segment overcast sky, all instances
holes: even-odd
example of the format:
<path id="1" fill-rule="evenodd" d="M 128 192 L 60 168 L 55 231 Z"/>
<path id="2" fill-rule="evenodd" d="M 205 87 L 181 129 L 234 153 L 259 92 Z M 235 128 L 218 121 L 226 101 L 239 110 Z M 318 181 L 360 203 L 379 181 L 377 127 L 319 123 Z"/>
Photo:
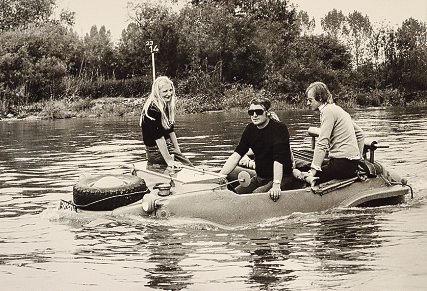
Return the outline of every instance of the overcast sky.
<path id="1" fill-rule="evenodd" d="M 333 9 L 341 10 L 346 15 L 356 10 L 369 17 L 372 22 L 384 22 L 394 26 L 400 26 L 404 20 L 411 17 L 421 21 L 427 22 L 427 0 L 291 0 L 292 3 L 298 5 L 299 9 L 307 12 L 310 17 L 315 17 L 317 28 L 320 28 L 320 19 Z M 120 39 L 121 31 L 127 26 L 129 17 L 127 6 L 128 2 L 138 2 L 129 0 L 57 0 L 58 9 L 67 9 L 76 13 L 74 30 L 82 36 L 89 32 L 92 25 L 100 26 L 105 25 L 106 29 L 110 31 L 114 40 Z M 141 0 L 139 2 L 145 2 Z"/>

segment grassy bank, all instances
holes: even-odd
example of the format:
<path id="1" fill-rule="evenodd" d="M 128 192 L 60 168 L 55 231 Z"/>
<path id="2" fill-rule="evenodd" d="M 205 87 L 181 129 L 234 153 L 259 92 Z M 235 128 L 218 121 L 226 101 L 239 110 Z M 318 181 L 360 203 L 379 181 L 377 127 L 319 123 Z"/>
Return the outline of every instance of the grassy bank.
<path id="1" fill-rule="evenodd" d="M 57 100 L 51 100 L 28 104 L 24 104 L 17 106 L 6 106 L 3 104 L 0 108 L 0 117 L 7 118 L 20 118 L 59 119 L 79 117 L 90 117 L 92 118 L 114 116 L 134 116 L 140 114 L 145 98 L 106 97 L 93 99 L 85 98 L 78 98 L 74 97 Z M 232 87 L 219 96 L 214 96 L 205 94 L 191 95 L 184 95 L 178 94 L 177 99 L 177 114 L 183 114 L 194 113 L 218 110 L 228 110 L 246 108 L 251 99 L 258 97 L 267 97 L 271 99 L 275 109 L 303 108 L 304 104 L 296 102 L 297 98 L 284 94 L 278 95 L 274 95 L 264 90 L 256 90 L 251 87 Z"/>
<path id="2" fill-rule="evenodd" d="M 140 98 L 108 97 L 94 99 L 84 98 L 70 98 L 58 100 L 52 100 L 16 106 L 7 106 L 0 102 L 0 118 L 15 118 L 22 119 L 26 118 L 49 119 L 59 119 L 79 117 L 88 117 L 93 118 L 113 116 L 121 117 L 126 116 L 136 116 L 140 114 L 145 98 Z M 223 110 L 246 109 L 250 100 L 256 97 L 266 97 L 273 101 L 273 110 L 300 109 L 305 108 L 305 98 L 303 95 L 277 94 L 273 94 L 264 90 L 256 90 L 251 87 L 237 88 L 227 89 L 222 96 L 208 96 L 204 94 L 196 95 L 179 95 L 177 99 L 177 110 L 178 114 L 194 113 L 218 110 Z M 356 93 L 349 91 L 344 91 L 336 97 L 336 102 L 342 106 L 347 108 L 351 108 L 357 106 L 389 106 L 393 105 L 406 106 L 423 106 L 427 105 L 427 92 L 422 92 L 414 94 L 403 94 L 395 90 L 385 90 L 366 93 Z"/>
<path id="3" fill-rule="evenodd" d="M 95 118 L 99 117 L 132 115 L 139 114 L 143 100 L 140 98 L 129 98 L 114 97 L 110 98 L 100 98 L 92 100 L 87 98 L 81 98 L 54 100 L 45 101 L 13 107 L 8 114 L 3 116 L 7 118 L 15 118 L 22 119 L 26 118 L 47 119 L 62 119 L 78 117 L 88 117 Z"/>

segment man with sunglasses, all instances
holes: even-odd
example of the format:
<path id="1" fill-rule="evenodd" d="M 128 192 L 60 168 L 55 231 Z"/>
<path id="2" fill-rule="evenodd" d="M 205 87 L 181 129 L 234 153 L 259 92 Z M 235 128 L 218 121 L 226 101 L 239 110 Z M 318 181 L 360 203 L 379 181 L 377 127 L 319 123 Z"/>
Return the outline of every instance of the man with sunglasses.
<path id="1" fill-rule="evenodd" d="M 289 133 L 285 124 L 280 122 L 276 114 L 270 111 L 271 103 L 269 99 L 265 98 L 255 98 L 250 103 L 248 113 L 252 122 L 246 126 L 239 143 L 234 152 L 228 159 L 219 173 L 226 175 L 232 172 L 244 155 L 251 149 L 254 154 L 256 176 L 252 178 L 249 186 L 245 187 L 239 186 L 235 189 L 238 194 L 257 193 L 269 191 L 270 197 L 274 202 L 279 199 L 281 190 L 286 188 L 292 180 L 292 158 L 289 140 Z"/>

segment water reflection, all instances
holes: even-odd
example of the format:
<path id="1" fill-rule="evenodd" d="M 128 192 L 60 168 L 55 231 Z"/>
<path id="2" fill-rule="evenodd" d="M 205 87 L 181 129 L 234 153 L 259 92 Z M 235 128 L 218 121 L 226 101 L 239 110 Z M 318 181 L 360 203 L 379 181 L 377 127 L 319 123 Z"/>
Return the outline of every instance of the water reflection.
<path id="1" fill-rule="evenodd" d="M 249 282 L 256 283 L 261 289 L 266 290 L 272 287 L 276 286 L 280 283 L 295 280 L 296 276 L 291 274 L 295 271 L 286 267 L 287 261 L 291 254 L 291 250 L 288 239 L 283 237 L 279 243 L 274 243 L 268 238 L 261 238 L 259 239 L 255 238 L 251 239 L 255 249 L 249 251 L 250 257 L 249 261 L 252 265 L 252 270 L 249 275 Z"/>
<path id="2" fill-rule="evenodd" d="M 248 283 L 258 289 L 264 290 L 288 288 L 293 289 L 314 284 L 309 280 L 317 280 L 317 288 L 327 288 L 340 285 L 343 275 L 355 274 L 375 269 L 369 262 L 375 259 L 372 256 L 377 248 L 381 247 L 383 242 L 379 235 L 380 229 L 374 213 L 355 211 L 357 212 L 342 211 L 308 217 L 304 215 L 291 220 L 287 219 L 276 221 L 273 226 L 268 226 L 258 230 L 251 230 L 243 231 L 246 237 L 240 238 L 242 250 L 248 253 L 248 262 L 251 266 L 251 270 L 248 275 Z M 329 278 L 326 282 L 322 282 L 324 278 Z"/>
<path id="3" fill-rule="evenodd" d="M 187 288 L 192 277 L 191 273 L 184 270 L 181 266 L 182 261 L 191 253 L 191 249 L 185 246 L 175 238 L 170 238 L 170 232 L 164 228 L 160 228 L 160 230 L 156 231 L 156 235 L 152 240 L 160 243 L 157 244 L 151 243 L 146 246 L 150 253 L 148 260 L 149 267 L 145 269 L 147 272 L 146 277 L 148 280 L 147 286 L 157 289 L 172 290 L 181 290 Z"/>
<path id="4" fill-rule="evenodd" d="M 379 235 L 380 230 L 376 222 L 375 214 L 364 213 L 364 214 L 347 212 L 341 213 L 339 217 L 334 216 L 329 218 L 320 220 L 316 232 L 315 239 L 317 243 L 314 255 L 323 261 L 321 267 L 323 271 L 335 273 L 336 275 L 354 273 L 371 270 L 368 261 L 372 260 L 373 249 L 381 246 L 382 241 Z"/>

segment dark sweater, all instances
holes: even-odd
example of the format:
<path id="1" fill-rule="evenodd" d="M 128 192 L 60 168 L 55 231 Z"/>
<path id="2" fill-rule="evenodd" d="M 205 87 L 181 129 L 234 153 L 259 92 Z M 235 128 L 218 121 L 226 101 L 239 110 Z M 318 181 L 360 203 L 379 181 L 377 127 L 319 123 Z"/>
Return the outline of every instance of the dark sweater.
<path id="1" fill-rule="evenodd" d="M 243 133 L 240 141 L 235 150 L 241 156 L 245 155 L 250 147 L 255 155 L 256 172 L 259 177 L 269 179 L 273 178 L 273 165 L 275 160 L 283 165 L 283 174 L 288 175 L 292 173 L 292 161 L 289 140 L 289 133 L 285 124 L 276 120 L 270 119 L 268 125 L 262 129 L 258 129 L 253 123 L 247 125 Z"/>
<path id="2" fill-rule="evenodd" d="M 148 110 L 148 115 L 153 119 L 151 119 L 145 115 L 143 116 L 142 125 L 142 131 L 143 141 L 146 146 L 156 146 L 156 140 L 162 137 L 166 139 L 170 139 L 170 133 L 174 131 L 174 125 L 172 125 L 170 129 L 164 129 L 161 123 L 161 114 L 159 110 L 156 106 L 151 105 Z"/>

